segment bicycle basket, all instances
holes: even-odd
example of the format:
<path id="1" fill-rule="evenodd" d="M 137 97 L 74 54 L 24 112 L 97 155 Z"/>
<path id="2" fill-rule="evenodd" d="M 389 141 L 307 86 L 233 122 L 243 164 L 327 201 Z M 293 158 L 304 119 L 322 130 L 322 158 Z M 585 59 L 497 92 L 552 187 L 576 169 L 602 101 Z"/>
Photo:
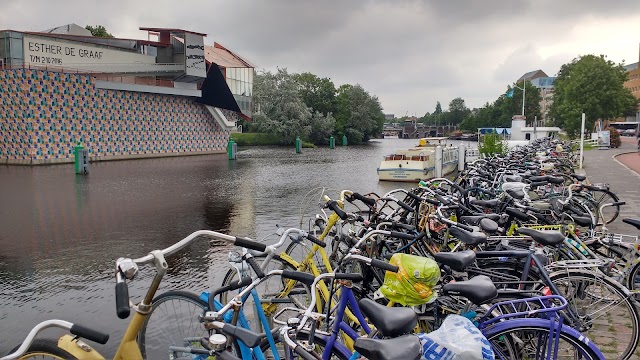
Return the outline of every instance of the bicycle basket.
<path id="1" fill-rule="evenodd" d="M 438 264 L 433 260 L 428 258 L 408 254 L 396 253 L 390 258 L 390 264 L 400 267 L 397 273 L 386 272 L 384 282 L 380 289 L 381 293 L 389 300 L 407 306 L 415 306 L 431 302 L 435 299 L 436 295 L 432 288 L 438 283 L 440 276 L 440 270 Z"/>

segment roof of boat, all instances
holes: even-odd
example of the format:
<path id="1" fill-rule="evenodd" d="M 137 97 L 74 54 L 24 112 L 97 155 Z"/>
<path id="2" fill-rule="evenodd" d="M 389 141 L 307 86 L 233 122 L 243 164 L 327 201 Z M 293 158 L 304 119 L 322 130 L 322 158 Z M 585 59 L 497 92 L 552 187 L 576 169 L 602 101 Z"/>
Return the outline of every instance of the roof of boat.
<path id="1" fill-rule="evenodd" d="M 440 141 L 444 140 L 448 140 L 448 137 L 425 137 L 427 138 L 422 138 L 420 139 L 431 140 L 436 140 Z"/>

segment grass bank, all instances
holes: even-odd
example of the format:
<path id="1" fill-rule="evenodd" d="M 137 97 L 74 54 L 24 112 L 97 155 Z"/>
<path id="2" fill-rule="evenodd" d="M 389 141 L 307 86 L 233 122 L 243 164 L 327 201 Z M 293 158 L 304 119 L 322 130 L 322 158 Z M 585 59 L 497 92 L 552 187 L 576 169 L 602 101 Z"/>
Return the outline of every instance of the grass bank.
<path id="1" fill-rule="evenodd" d="M 240 146 L 263 146 L 267 145 L 288 146 L 295 146 L 292 144 L 285 144 L 282 140 L 278 135 L 265 133 L 231 133 L 230 138 Z M 311 143 L 303 141 L 303 148 L 315 148 L 316 146 Z"/>

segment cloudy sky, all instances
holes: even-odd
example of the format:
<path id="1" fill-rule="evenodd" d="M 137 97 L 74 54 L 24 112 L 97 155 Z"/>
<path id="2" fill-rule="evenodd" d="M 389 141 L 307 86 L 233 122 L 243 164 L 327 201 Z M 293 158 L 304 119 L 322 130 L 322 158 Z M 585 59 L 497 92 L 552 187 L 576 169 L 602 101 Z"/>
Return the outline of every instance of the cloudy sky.
<path id="1" fill-rule="evenodd" d="M 37 31 L 69 23 L 103 25 L 117 37 L 146 38 L 146 34 L 138 30 L 139 26 L 172 27 L 207 33 L 206 44 L 218 42 L 246 57 L 260 68 L 269 70 L 285 67 L 294 72 L 309 71 L 323 77 L 330 77 L 336 84 L 359 83 L 379 97 L 385 111 L 401 116 L 407 113 L 420 116 L 434 109 L 437 100 L 445 107 L 453 97 L 461 96 L 469 107 L 477 107 L 494 100 L 511 83 L 527 71 L 541 69 L 552 77 L 560 66 L 577 56 L 591 53 L 607 55 L 613 62 L 638 62 L 640 35 L 640 0 L 459 0 L 382 0 L 378 1 L 342 0 L 84 0 L 0 0 L 0 28 Z"/>

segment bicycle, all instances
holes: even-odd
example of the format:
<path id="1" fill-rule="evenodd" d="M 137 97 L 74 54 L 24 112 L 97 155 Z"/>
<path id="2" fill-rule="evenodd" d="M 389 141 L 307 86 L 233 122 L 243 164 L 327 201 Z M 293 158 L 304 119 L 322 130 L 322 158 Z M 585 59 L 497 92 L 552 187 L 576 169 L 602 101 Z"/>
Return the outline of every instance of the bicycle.
<path id="1" fill-rule="evenodd" d="M 144 359 L 137 341 L 137 336 L 153 304 L 152 300 L 168 268 L 166 258 L 176 253 L 185 247 L 198 237 L 207 237 L 259 251 L 264 251 L 267 246 L 249 239 L 232 236 L 208 230 L 201 230 L 193 233 L 166 249 L 152 251 L 147 255 L 137 259 L 121 258 L 116 260 L 115 276 L 116 280 L 115 294 L 116 312 L 119 318 L 124 319 L 129 317 L 132 307 L 135 312 L 114 356 L 115 360 L 133 360 Z M 60 359 L 105 359 L 98 351 L 81 340 L 83 338 L 102 344 L 108 342 L 109 336 L 98 331 L 82 326 L 61 320 L 49 320 L 35 326 L 19 347 L 10 354 L 0 359 L 5 360 L 45 355 Z M 142 301 L 136 305 L 130 302 L 126 280 L 133 280 L 138 272 L 139 265 L 151 264 L 155 267 L 156 273 Z M 49 339 L 40 339 L 34 342 L 38 334 L 43 330 L 51 327 L 55 327 L 67 330 L 72 334 L 65 334 L 57 340 Z M 236 358 L 222 349 L 217 348 L 211 350 L 203 349 L 199 351 L 209 356 L 231 359 Z M 234 337 L 232 328 L 223 329 L 221 326 L 214 328 L 223 333 L 226 331 L 228 336 Z M 175 356 L 181 353 L 182 348 L 175 348 L 166 350 Z M 200 339 L 184 338 L 187 340 L 200 343 Z"/>

